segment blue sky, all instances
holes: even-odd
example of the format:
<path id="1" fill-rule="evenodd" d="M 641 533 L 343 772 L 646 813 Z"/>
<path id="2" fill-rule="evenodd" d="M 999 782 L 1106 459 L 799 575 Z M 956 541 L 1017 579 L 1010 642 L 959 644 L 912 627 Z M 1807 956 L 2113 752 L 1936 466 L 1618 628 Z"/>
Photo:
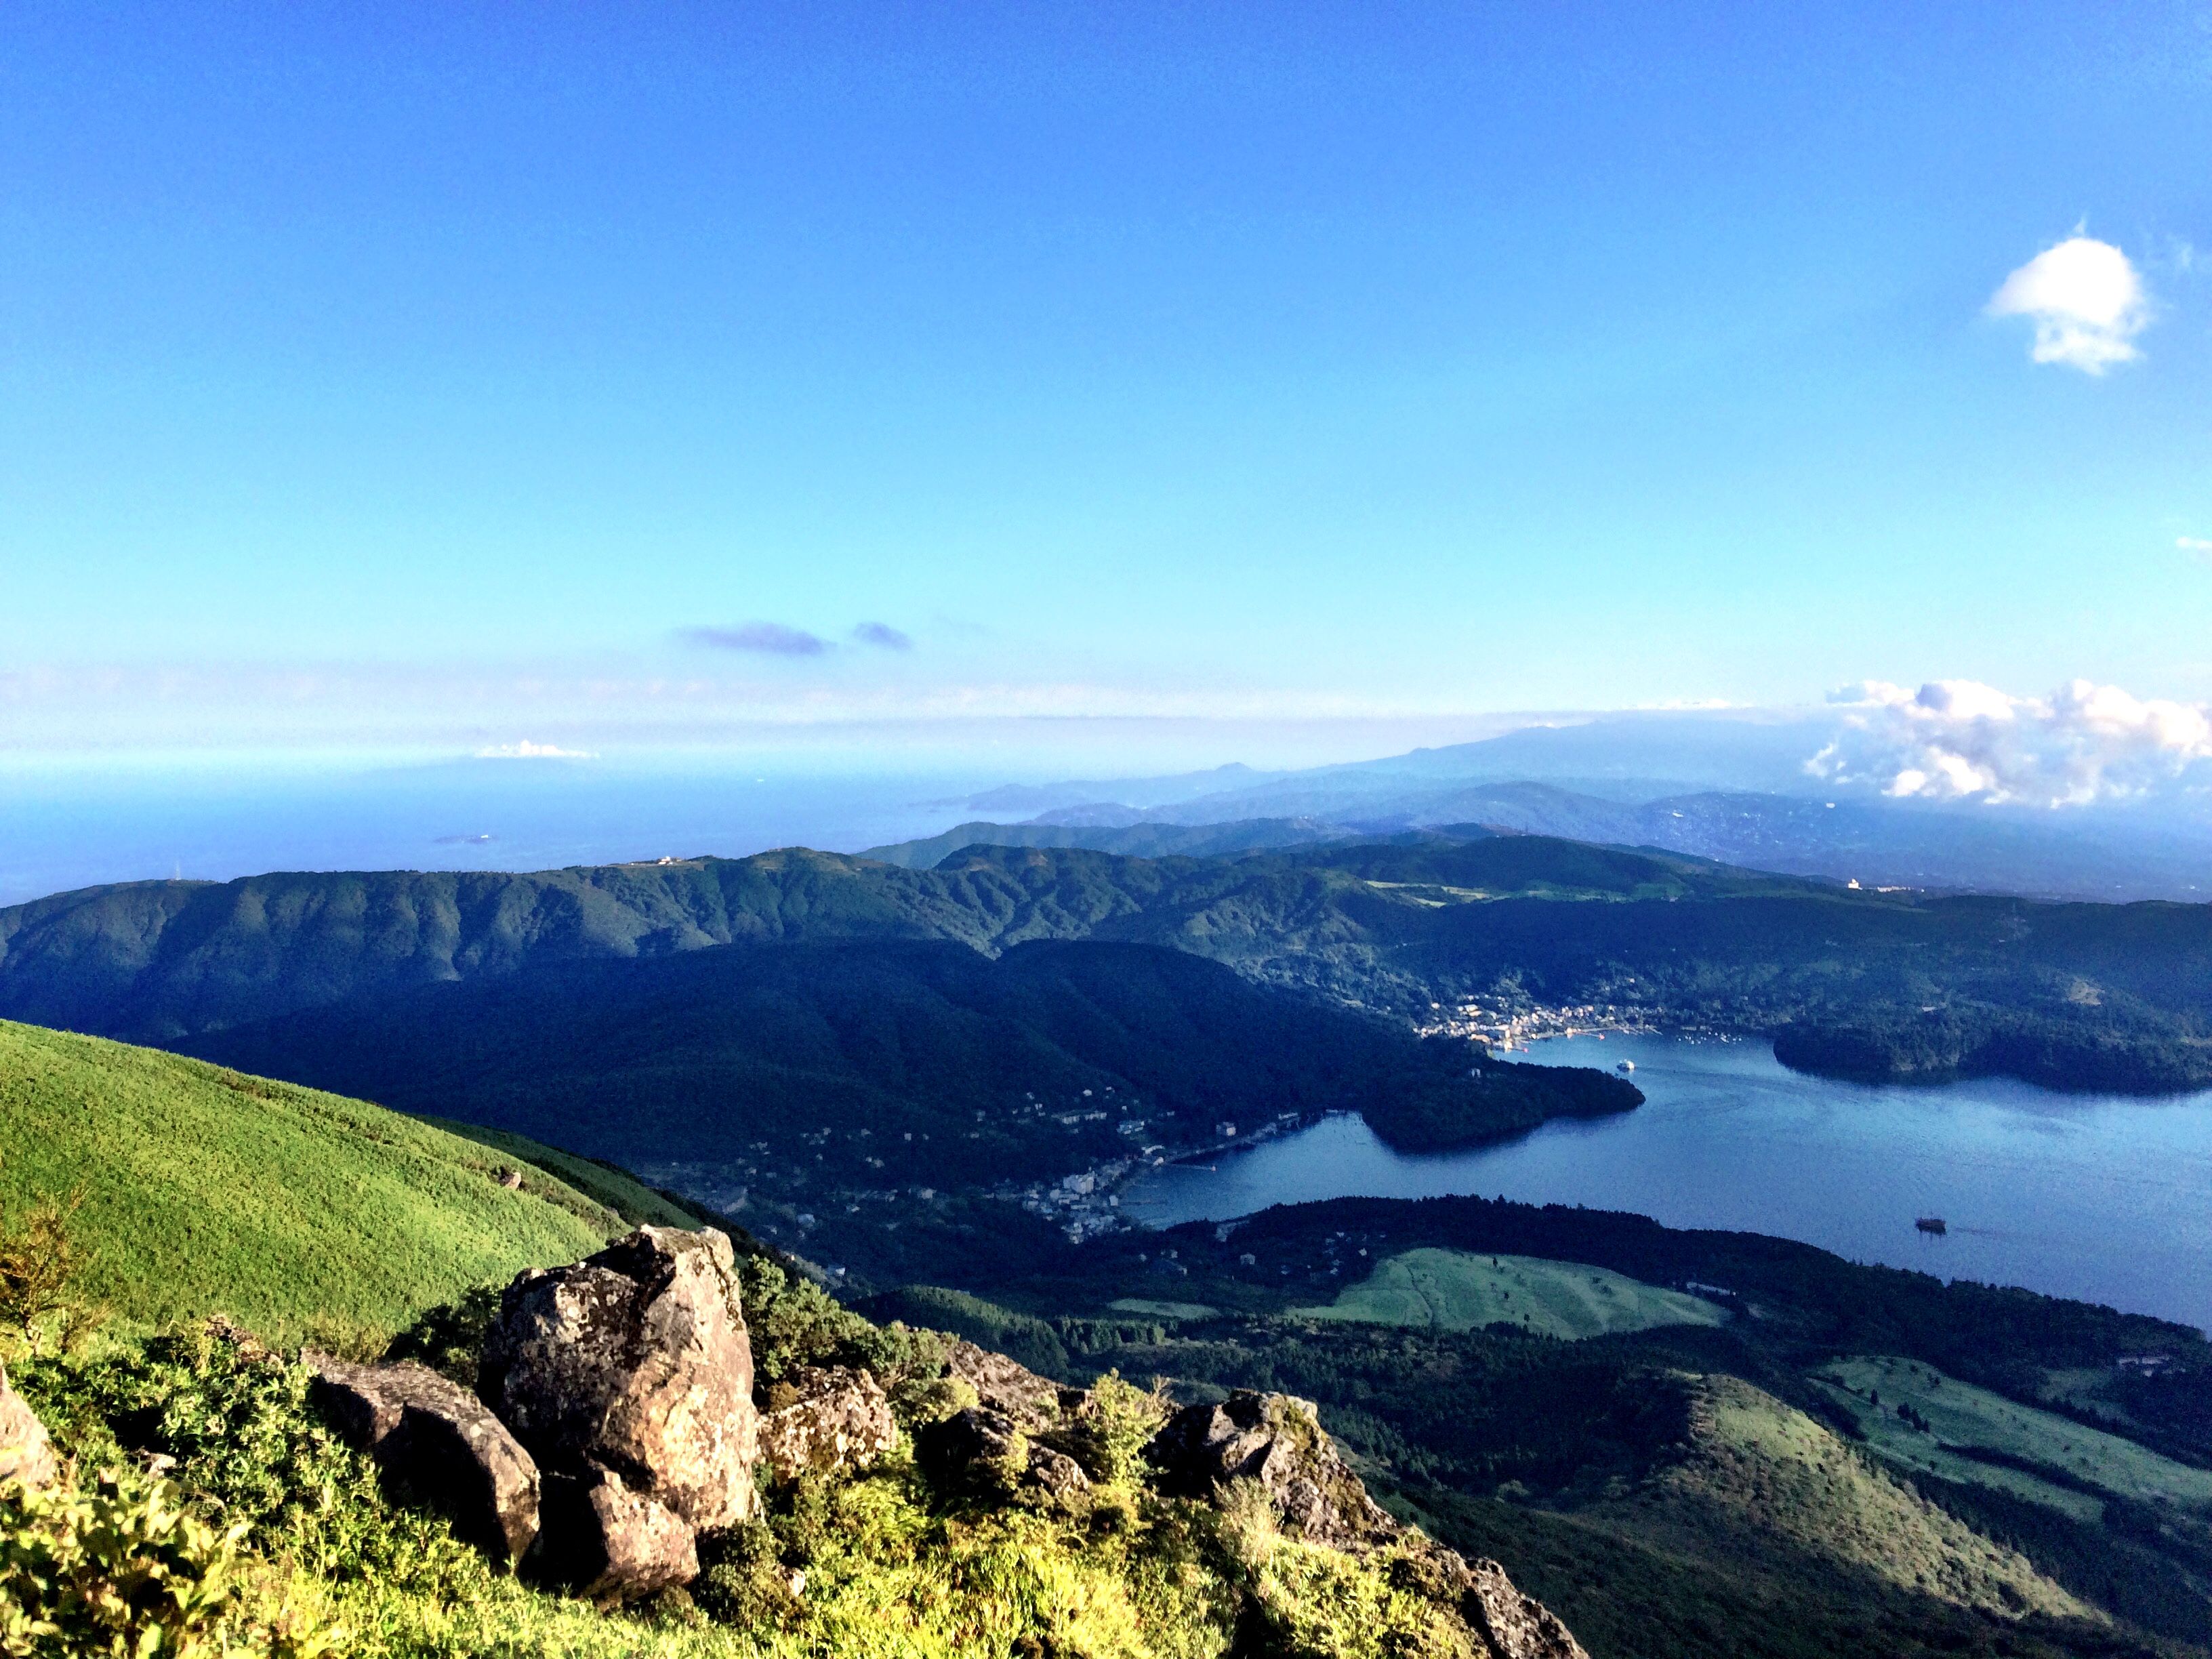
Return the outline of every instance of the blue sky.
<path id="1" fill-rule="evenodd" d="M 2212 8 L 2146 1 L 2128 6 L 9 6 L 0 18 L 0 748 L 14 754 L 459 752 L 532 742 L 612 753 L 853 730 L 897 753 L 908 727 L 986 751 L 992 722 L 1104 722 L 1120 761 L 1312 758 L 1479 731 L 1484 711 L 1811 702 L 1844 682 L 1963 678 L 2035 695 L 2077 677 L 2195 703 L 2212 690 Z M 2109 362 L 2032 361 L 2037 318 L 1989 313 L 2007 276 L 2077 235 L 2118 250 L 2140 292 Z M 1146 721 L 1185 724 L 1148 752 Z"/>

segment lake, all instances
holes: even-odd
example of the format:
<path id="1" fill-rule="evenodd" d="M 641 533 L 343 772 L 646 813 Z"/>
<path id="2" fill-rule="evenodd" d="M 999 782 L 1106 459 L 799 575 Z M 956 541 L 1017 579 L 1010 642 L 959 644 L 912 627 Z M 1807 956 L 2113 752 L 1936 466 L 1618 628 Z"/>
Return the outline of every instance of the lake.
<path id="1" fill-rule="evenodd" d="M 2061 1094 L 2007 1080 L 1980 1080 L 1928 1088 L 1845 1084 L 1790 1073 L 1764 1044 L 1614 1034 L 1550 1040 L 1515 1060 L 1602 1066 L 1632 1060 L 1647 1103 L 1618 1118 L 1555 1122 L 1512 1143 L 1454 1153 L 1409 1157 L 1390 1151 L 1356 1116 L 1342 1115 L 1201 1166 L 1172 1166 L 1152 1172 L 1123 1192 L 1124 1209 L 1152 1225 L 1231 1218 L 1275 1204 L 1351 1195 L 1416 1197 L 1467 1194 L 1641 1212 L 1670 1226 L 1740 1230 L 1803 1240 L 1855 1261 L 1922 1269 L 1944 1277 L 2018 1285 L 2212 1328 L 2212 1092 L 2162 1099 Z M 1918 1233 L 1916 1217 L 1944 1217 L 1948 1237 Z"/>

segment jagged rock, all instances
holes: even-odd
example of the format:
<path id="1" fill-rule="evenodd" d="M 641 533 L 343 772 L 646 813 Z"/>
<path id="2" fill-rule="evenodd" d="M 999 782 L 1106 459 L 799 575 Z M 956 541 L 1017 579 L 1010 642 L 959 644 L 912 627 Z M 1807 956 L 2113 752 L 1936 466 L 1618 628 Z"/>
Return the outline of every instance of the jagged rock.
<path id="1" fill-rule="evenodd" d="M 1163 1490 L 1172 1495 L 1208 1499 L 1233 1480 L 1255 1480 L 1267 1493 L 1288 1531 L 1308 1542 L 1361 1553 L 1393 1548 L 1392 1576 L 1406 1589 L 1455 1608 L 1468 1628 L 1487 1645 L 1487 1659 L 1589 1659 L 1558 1616 L 1516 1588 L 1500 1564 L 1486 1559 L 1469 1565 L 1462 1557 L 1395 1520 L 1374 1502 L 1322 1429 L 1311 1403 L 1285 1395 L 1240 1391 L 1218 1406 L 1193 1405 L 1170 1419 L 1147 1449 Z"/>
<path id="2" fill-rule="evenodd" d="M 957 1413 L 922 1433 L 918 1449 L 926 1467 L 941 1484 L 957 1484 L 988 1473 L 1006 1484 L 1018 1480 L 1027 1468 L 1030 1444 L 1027 1436 L 1011 1415 L 991 1406 L 979 1405 Z"/>
<path id="3" fill-rule="evenodd" d="M 1469 1565 L 1463 1557 L 1407 1528 L 1401 1534 L 1398 1559 L 1390 1565 L 1395 1583 L 1433 1601 L 1453 1607 L 1470 1630 L 1486 1644 L 1486 1659 L 1588 1659 L 1588 1656 L 1557 1615 L 1514 1585 L 1500 1563 L 1484 1558 Z"/>
<path id="4" fill-rule="evenodd" d="M 1009 1494 L 1023 1485 L 1036 1487 L 1056 1498 L 1067 1499 L 1089 1492 L 1093 1483 L 1076 1459 L 1057 1446 L 1031 1439 L 1031 1431 L 1009 1413 L 993 1406 L 981 1405 L 963 1410 L 923 1432 L 918 1448 L 925 1468 L 940 1486 Z"/>
<path id="5" fill-rule="evenodd" d="M 35 1413 L 8 1382 L 3 1368 L 0 1369 L 0 1486 L 15 1481 L 30 1487 L 44 1487 L 58 1478 L 58 1467 L 50 1438 Z"/>
<path id="6" fill-rule="evenodd" d="M 1066 1389 L 1007 1358 L 963 1340 L 954 1340 L 947 1347 L 947 1373 L 967 1382 L 975 1389 L 980 1404 L 1006 1415 L 1024 1429 L 1034 1430 L 1060 1419 L 1082 1398 L 1081 1391 Z"/>
<path id="7" fill-rule="evenodd" d="M 575 1474 L 549 1474 L 545 1479 L 544 1544 L 537 1565 L 544 1576 L 601 1604 L 620 1603 L 692 1581 L 700 1572 L 694 1528 L 681 1516 L 647 1494 L 632 1490 L 617 1473 L 589 1462 Z"/>
<path id="8" fill-rule="evenodd" d="M 501 1560 L 517 1561 L 529 1550 L 539 1529 L 540 1482 L 536 1462 L 507 1428 L 474 1396 L 441 1375 L 414 1362 L 372 1366 L 350 1364 L 308 1350 L 301 1358 L 315 1373 L 314 1396 L 348 1442 L 369 1453 L 398 1483 L 453 1520 L 457 1532 Z"/>
<path id="9" fill-rule="evenodd" d="M 1033 1443 L 1029 1449 L 1024 1474 L 1028 1480 L 1054 1497 L 1067 1498 L 1090 1491 L 1092 1483 L 1082 1468 L 1072 1455 L 1047 1445 Z"/>
<path id="10" fill-rule="evenodd" d="M 1589 1659 L 1585 1651 L 1556 1614 L 1513 1584 L 1501 1564 L 1484 1558 L 1468 1569 L 1474 1583 L 1461 1602 L 1462 1615 L 1486 1638 L 1498 1659 Z"/>
<path id="11" fill-rule="evenodd" d="M 1343 1462 L 1310 1403 L 1285 1395 L 1239 1391 L 1218 1406 L 1194 1405 L 1176 1413 L 1152 1440 L 1146 1454 L 1160 1472 L 1160 1487 L 1172 1495 L 1206 1498 L 1231 1480 L 1249 1478 L 1263 1487 L 1284 1521 L 1305 1540 L 1337 1548 L 1358 1549 L 1395 1540 L 1401 1527 L 1370 1499 L 1359 1479 Z"/>
<path id="12" fill-rule="evenodd" d="M 788 1480 L 804 1473 L 865 1468 L 892 1447 L 897 1432 L 884 1389 L 870 1372 L 842 1367 L 805 1368 L 770 1393 L 773 1408 L 762 1420 L 760 1436 L 762 1461 L 779 1480 Z"/>
<path id="13" fill-rule="evenodd" d="M 647 1498 L 692 1528 L 720 1528 L 749 1518 L 756 1507 L 752 1472 L 758 1455 L 758 1416 L 752 1401 L 753 1367 L 730 1242 L 724 1234 L 647 1226 L 578 1264 L 524 1273 L 509 1286 L 483 1346 L 478 1391 L 548 1473 L 585 1478 L 593 1470 L 618 1476 L 623 1494 Z"/>

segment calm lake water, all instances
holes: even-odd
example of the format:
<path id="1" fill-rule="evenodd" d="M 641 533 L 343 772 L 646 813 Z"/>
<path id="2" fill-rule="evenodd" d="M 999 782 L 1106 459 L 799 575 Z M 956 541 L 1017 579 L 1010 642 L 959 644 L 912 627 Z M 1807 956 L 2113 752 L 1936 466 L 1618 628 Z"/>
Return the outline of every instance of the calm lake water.
<path id="1" fill-rule="evenodd" d="M 2002 1080 L 1918 1089 L 1842 1084 L 1788 1072 L 1765 1044 L 1614 1035 L 1552 1040 L 1516 1060 L 1602 1066 L 1632 1060 L 1646 1104 L 1619 1118 L 1550 1124 L 1517 1142 L 1461 1153 L 1409 1157 L 1389 1151 L 1354 1116 L 1335 1116 L 1297 1134 L 1218 1159 L 1212 1169 L 1179 1165 L 1152 1172 L 1124 1194 L 1124 1206 L 1152 1225 L 1236 1217 L 1275 1204 L 1350 1195 L 1411 1197 L 1470 1194 L 1642 1212 L 1671 1226 L 1741 1230 L 1803 1240 L 1850 1258 L 2078 1297 L 2212 1328 L 2212 1092 L 2164 1099 L 2064 1095 Z M 1912 1224 L 1923 1214 L 1946 1218 L 1948 1237 L 1921 1235 Z"/>

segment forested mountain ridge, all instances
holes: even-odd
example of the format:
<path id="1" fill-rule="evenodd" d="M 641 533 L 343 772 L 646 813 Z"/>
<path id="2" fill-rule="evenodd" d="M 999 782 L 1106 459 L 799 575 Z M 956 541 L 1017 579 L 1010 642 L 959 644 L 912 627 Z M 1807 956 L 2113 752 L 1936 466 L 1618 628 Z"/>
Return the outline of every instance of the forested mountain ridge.
<path id="1" fill-rule="evenodd" d="M 1394 848 L 1308 863 L 1292 857 L 1143 860 L 1079 849 L 968 848 L 939 867 L 923 871 L 800 848 L 732 860 L 713 858 L 512 874 L 422 872 L 275 873 L 218 884 L 158 880 L 85 890 L 0 910 L 0 1015 L 108 1034 L 165 1039 L 388 988 L 511 971 L 526 963 L 654 955 L 743 941 L 856 939 L 950 939 L 989 952 L 1031 939 L 1097 937 L 1164 943 L 1234 962 L 1350 941 L 1389 941 L 1419 921 L 1419 899 L 1374 885 Z M 1474 875 L 1523 891 L 1596 880 L 1613 892 L 1687 893 L 1726 878 L 1698 874 L 1695 861 L 1612 854 L 1528 838 L 1506 856 L 1517 868 Z M 1540 869 L 1547 848 L 1560 871 Z"/>
<path id="2" fill-rule="evenodd" d="M 160 1042 L 380 992 L 568 961 L 658 956 L 738 942 L 949 939 L 988 954 L 1047 938 L 1158 944 L 1214 959 L 1250 977 L 1425 1024 L 1468 998 L 1498 1007 L 1599 1004 L 1623 1018 L 1784 1035 L 1791 1063 L 1869 1077 L 2002 1072 L 2066 1086 L 2166 1091 L 2212 1083 L 2212 906 L 2148 902 L 2123 906 L 1863 891 L 1674 855 L 1467 829 L 1212 858 L 1134 858 L 1085 849 L 970 846 L 923 870 L 808 850 L 508 875 L 403 872 L 268 875 L 223 884 L 149 883 L 84 890 L 0 911 L 0 1016 Z"/>

